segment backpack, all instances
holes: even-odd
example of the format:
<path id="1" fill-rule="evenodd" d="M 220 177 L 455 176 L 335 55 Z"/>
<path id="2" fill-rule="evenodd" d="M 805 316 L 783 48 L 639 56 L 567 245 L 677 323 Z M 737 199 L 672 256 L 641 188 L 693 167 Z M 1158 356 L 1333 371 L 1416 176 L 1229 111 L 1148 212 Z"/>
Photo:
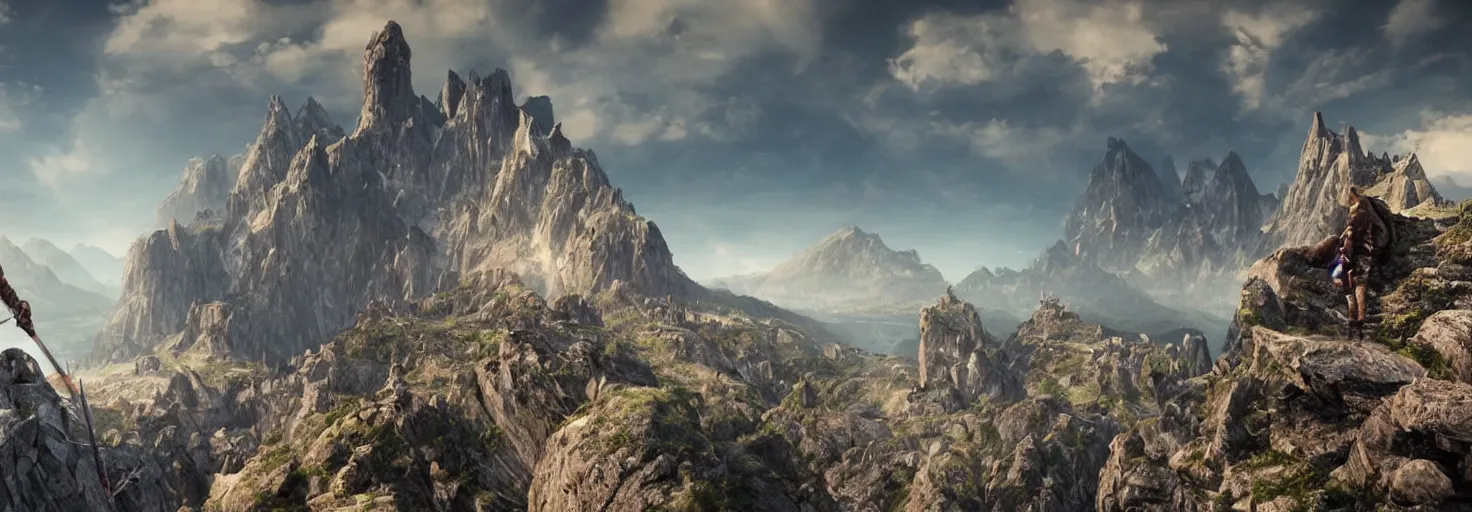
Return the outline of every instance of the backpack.
<path id="1" fill-rule="evenodd" d="M 1375 256 L 1379 257 L 1387 255 L 1395 246 L 1397 241 L 1395 225 L 1393 221 L 1396 216 L 1390 209 L 1387 204 L 1378 198 L 1371 196 L 1365 196 L 1372 207 L 1375 213 L 1386 227 L 1385 244 L 1382 246 L 1375 247 Z"/>

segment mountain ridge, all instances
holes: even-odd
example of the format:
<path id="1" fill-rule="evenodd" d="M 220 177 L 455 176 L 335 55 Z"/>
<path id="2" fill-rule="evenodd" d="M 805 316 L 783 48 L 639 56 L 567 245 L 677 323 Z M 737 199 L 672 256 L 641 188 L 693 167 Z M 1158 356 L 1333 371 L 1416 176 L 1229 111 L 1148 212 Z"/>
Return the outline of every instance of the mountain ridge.
<path id="1" fill-rule="evenodd" d="M 278 96 L 271 96 L 261 131 L 247 151 L 217 219 L 177 222 L 138 241 L 129 252 L 121 302 L 99 338 L 98 359 L 125 359 L 151 350 L 181 331 L 207 329 L 191 311 L 207 305 L 221 312 L 216 321 L 226 329 L 224 350 L 241 356 L 279 361 L 315 345 L 349 324 L 358 310 L 373 301 L 402 304 L 450 285 L 466 275 L 507 267 L 550 296 L 614 292 L 717 301 L 677 269 L 656 225 L 638 216 L 608 180 L 592 151 L 573 148 L 557 124 L 543 134 L 532 116 L 511 101 L 510 78 L 503 70 L 463 82 L 452 71 L 437 103 L 413 92 L 409 46 L 398 23 L 391 22 L 372 36 L 364 54 L 364 100 L 357 128 L 345 134 L 311 97 L 294 116 Z M 219 194 L 195 202 L 219 205 Z"/>

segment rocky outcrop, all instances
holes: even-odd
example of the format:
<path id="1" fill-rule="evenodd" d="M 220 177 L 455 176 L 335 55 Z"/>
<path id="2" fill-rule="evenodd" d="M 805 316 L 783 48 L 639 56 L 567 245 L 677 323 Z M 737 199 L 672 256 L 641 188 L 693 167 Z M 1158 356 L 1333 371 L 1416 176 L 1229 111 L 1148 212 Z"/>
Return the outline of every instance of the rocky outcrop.
<path id="1" fill-rule="evenodd" d="M 960 394 L 962 403 L 970 403 L 980 397 L 1002 400 L 1014 400 L 1022 394 L 1021 383 L 1000 358 L 999 343 L 986 332 L 974 307 L 960 300 L 949 290 L 935 306 L 924 308 L 920 313 L 919 364 L 919 385 L 926 389 L 953 389 Z"/>
<path id="2" fill-rule="evenodd" d="M 191 160 L 184 170 L 180 182 L 169 194 L 157 208 L 157 227 L 163 229 L 173 222 L 188 224 L 196 221 L 217 221 L 223 217 L 229 196 L 245 159 L 244 155 L 231 156 L 228 160 L 216 154 L 207 159 L 196 158 Z"/>
<path id="3" fill-rule="evenodd" d="M 1158 422 L 1138 424 L 1114 439 L 1112 455 L 1101 476 L 1098 510 L 1190 510 L 1372 507 L 1394 510 L 1456 510 L 1468 506 L 1464 438 L 1472 426 L 1461 424 L 1461 412 L 1472 396 L 1457 358 L 1464 358 L 1462 311 L 1472 300 L 1470 275 L 1460 254 L 1472 216 L 1464 214 L 1454 223 L 1394 216 L 1391 223 L 1399 236 L 1369 283 L 1378 292 L 1371 304 L 1378 317 L 1370 341 L 1342 339 L 1344 304 L 1339 292 L 1329 288 L 1310 247 L 1282 249 L 1251 268 L 1228 347 L 1211 373 L 1176 388 L 1175 405 Z"/>
<path id="4" fill-rule="evenodd" d="M 193 304 L 223 300 L 232 276 L 227 273 L 223 257 L 224 233 L 220 227 L 186 227 L 174 222 L 167 230 L 156 232 L 134 243 L 129 252 L 123 280 L 124 292 L 113 311 L 112 318 L 103 328 L 94 351 L 95 360 L 120 360 L 148 352 L 168 337 L 184 329 L 189 309 Z"/>
<path id="5" fill-rule="evenodd" d="M 717 279 L 710 285 L 728 289 L 735 293 L 756 296 L 782 306 L 812 311 L 838 311 L 890 304 L 906 304 L 929 299 L 946 288 L 947 282 L 938 270 L 922 261 L 916 250 L 891 250 L 877 234 L 866 232 L 855 226 L 848 226 L 828 236 L 818 243 L 765 273 Z"/>
<path id="6" fill-rule="evenodd" d="M 102 334 L 99 354 L 113 358 L 139 354 L 183 330 L 192 306 L 220 301 L 230 310 L 229 339 L 220 342 L 241 356 L 278 362 L 318 344 L 351 323 L 355 313 L 374 300 L 398 305 L 420 298 L 464 275 L 500 268 L 519 272 L 534 287 L 553 296 L 607 291 L 617 286 L 649 295 L 697 299 L 705 293 L 678 269 L 657 227 L 638 216 L 609 181 L 592 152 L 574 148 L 555 125 L 546 134 L 513 102 L 509 76 L 503 70 L 465 82 L 452 72 L 437 104 L 413 92 L 410 70 L 411 51 L 399 26 L 392 22 L 372 37 L 364 56 L 364 102 L 357 129 L 346 135 L 310 97 L 294 116 L 277 96 L 271 99 L 263 128 L 245 156 L 218 224 L 170 227 L 143 239 L 131 252 L 121 305 Z"/>
<path id="7" fill-rule="evenodd" d="M 13 348 L 0 352 L 0 509 L 52 512 L 75 510 L 112 510 L 107 491 L 102 485 L 92 457 L 84 445 L 71 442 L 68 414 L 60 398 L 42 376 L 40 365 L 21 350 Z"/>

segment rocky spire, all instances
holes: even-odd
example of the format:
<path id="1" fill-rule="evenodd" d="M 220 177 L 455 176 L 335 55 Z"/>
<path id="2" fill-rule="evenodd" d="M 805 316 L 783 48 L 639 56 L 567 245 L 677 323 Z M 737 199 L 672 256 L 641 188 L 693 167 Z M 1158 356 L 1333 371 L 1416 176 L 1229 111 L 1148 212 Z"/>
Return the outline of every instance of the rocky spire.
<path id="1" fill-rule="evenodd" d="M 1257 252 L 1259 257 L 1270 254 L 1280 247 L 1312 244 L 1342 228 L 1346 215 L 1340 201 L 1344 193 L 1353 182 L 1353 165 L 1363 160 L 1363 151 L 1358 145 L 1358 135 L 1350 130 L 1354 137 L 1353 150 L 1346 152 L 1346 139 L 1326 128 L 1321 113 L 1315 112 L 1307 138 L 1302 148 L 1296 176 L 1277 212 L 1265 227 L 1262 242 Z"/>
<path id="2" fill-rule="evenodd" d="M 551 134 L 548 137 L 549 145 L 554 154 L 560 157 L 570 154 L 572 150 L 572 146 L 570 140 L 565 137 L 562 132 L 561 123 L 557 123 L 552 128 Z M 534 125 L 535 127 L 535 119 L 533 116 Z M 531 117 L 530 113 L 526 114 Z"/>
<path id="3" fill-rule="evenodd" d="M 410 65 L 411 51 L 399 25 L 393 21 L 389 21 L 383 30 L 375 34 L 365 49 L 363 78 L 364 88 L 364 102 L 355 136 L 382 128 L 398 125 L 412 118 L 420 106 L 420 99 L 413 91 Z"/>
<path id="4" fill-rule="evenodd" d="M 1163 224 L 1166 217 L 1174 213 L 1180 204 L 1168 196 L 1154 170 L 1123 140 L 1111 137 L 1107 142 L 1107 149 L 1102 160 L 1092 171 L 1088 187 L 1065 222 L 1065 238 L 1070 249 L 1076 243 L 1080 245 L 1079 253 L 1107 270 L 1118 270 L 1133 267 L 1139 252 L 1150 235 Z"/>
<path id="5" fill-rule="evenodd" d="M 466 89 L 466 84 L 455 71 L 450 70 L 445 84 L 440 94 L 439 103 L 446 118 L 451 119 L 455 118 L 458 107 L 462 99 Z"/>
<path id="6" fill-rule="evenodd" d="M 255 141 L 250 147 L 236 178 L 234 187 L 227 202 L 227 221 L 241 218 L 251 210 L 251 205 L 264 197 L 266 191 L 284 179 L 292 158 L 300 142 L 290 114 L 281 98 L 273 94 L 270 99 L 265 122 Z"/>
<path id="7" fill-rule="evenodd" d="M 1334 135 L 1326 126 L 1321 112 L 1315 111 L 1312 116 L 1311 126 L 1308 133 L 1307 140 L 1312 140 L 1320 138 L 1326 138 Z"/>

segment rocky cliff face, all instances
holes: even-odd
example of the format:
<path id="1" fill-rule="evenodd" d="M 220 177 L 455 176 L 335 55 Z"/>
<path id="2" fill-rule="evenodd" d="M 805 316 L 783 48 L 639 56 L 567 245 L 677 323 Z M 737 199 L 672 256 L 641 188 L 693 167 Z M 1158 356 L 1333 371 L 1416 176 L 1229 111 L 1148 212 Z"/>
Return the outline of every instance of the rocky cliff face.
<path id="1" fill-rule="evenodd" d="M 783 306 L 808 310 L 831 311 L 887 304 L 909 303 L 928 299 L 948 286 L 940 272 L 932 266 L 924 263 L 915 250 L 894 250 L 888 247 L 878 235 L 850 226 L 836 232 L 766 273 L 718 279 L 711 285 L 729 289 L 733 292 L 759 297 Z"/>
<path id="2" fill-rule="evenodd" d="M 595 293 L 619 286 L 656 296 L 692 297 L 703 292 L 679 271 L 656 226 L 639 217 L 608 180 L 592 152 L 573 148 L 557 126 L 545 134 L 533 117 L 513 104 L 509 78 L 503 70 L 465 82 L 452 72 L 437 103 L 415 94 L 410 83 L 410 48 L 398 25 L 390 22 L 365 48 L 364 101 L 357 128 L 347 136 L 311 98 L 294 116 L 276 96 L 271 99 L 261 132 L 244 157 L 218 223 L 191 226 L 173 225 L 140 241 L 130 252 L 122 302 L 99 341 L 99 355 L 116 359 L 144 352 L 184 329 L 192 306 L 220 301 L 230 313 L 228 345 L 239 355 L 278 361 L 316 345 L 349 324 L 357 311 L 374 299 L 396 304 L 423 296 L 463 275 L 495 268 L 514 269 L 536 288 L 554 296 L 579 292 Z M 550 108 L 532 103 L 550 123 Z"/>
<path id="3" fill-rule="evenodd" d="M 223 216 L 229 193 L 233 188 L 240 169 L 244 162 L 244 155 L 231 156 L 228 160 L 217 154 L 207 159 L 193 158 L 185 168 L 179 183 L 157 208 L 157 226 L 162 229 L 172 222 L 191 223 L 197 220 L 217 220 Z"/>
<path id="4" fill-rule="evenodd" d="M 73 510 L 112 510 L 108 498 L 108 490 L 102 486 L 92 456 L 84 446 L 69 442 L 77 434 L 72 429 L 61 399 L 46 382 L 36 361 L 17 348 L 0 351 L 0 476 L 0 509 L 43 512 L 59 512 Z"/>
<path id="5" fill-rule="evenodd" d="M 974 307 L 960 300 L 949 290 L 936 305 L 923 309 L 920 314 L 920 334 L 918 351 L 920 387 L 928 389 L 955 389 L 963 401 L 970 403 L 981 396 L 1000 400 L 1015 399 L 1022 394 L 1021 383 L 1006 365 L 1011 361 L 999 360 L 999 342 L 986 332 Z"/>
<path id="6" fill-rule="evenodd" d="M 1342 340 L 1343 297 L 1326 285 L 1321 268 L 1307 260 L 1308 247 L 1286 248 L 1252 267 L 1228 349 L 1211 373 L 1172 391 L 1177 406 L 1150 427 L 1137 426 L 1115 438 L 1109 463 L 1100 475 L 1099 510 L 1320 509 L 1459 510 L 1468 507 L 1467 450 L 1460 441 L 1472 428 L 1456 405 L 1472 399 L 1472 386 L 1465 382 L 1467 308 L 1472 306 L 1472 287 L 1467 286 L 1472 211 L 1464 206 L 1459 218 L 1436 220 L 1396 217 L 1391 223 L 1399 233 L 1398 244 L 1372 280 L 1376 317 L 1371 340 Z"/>

